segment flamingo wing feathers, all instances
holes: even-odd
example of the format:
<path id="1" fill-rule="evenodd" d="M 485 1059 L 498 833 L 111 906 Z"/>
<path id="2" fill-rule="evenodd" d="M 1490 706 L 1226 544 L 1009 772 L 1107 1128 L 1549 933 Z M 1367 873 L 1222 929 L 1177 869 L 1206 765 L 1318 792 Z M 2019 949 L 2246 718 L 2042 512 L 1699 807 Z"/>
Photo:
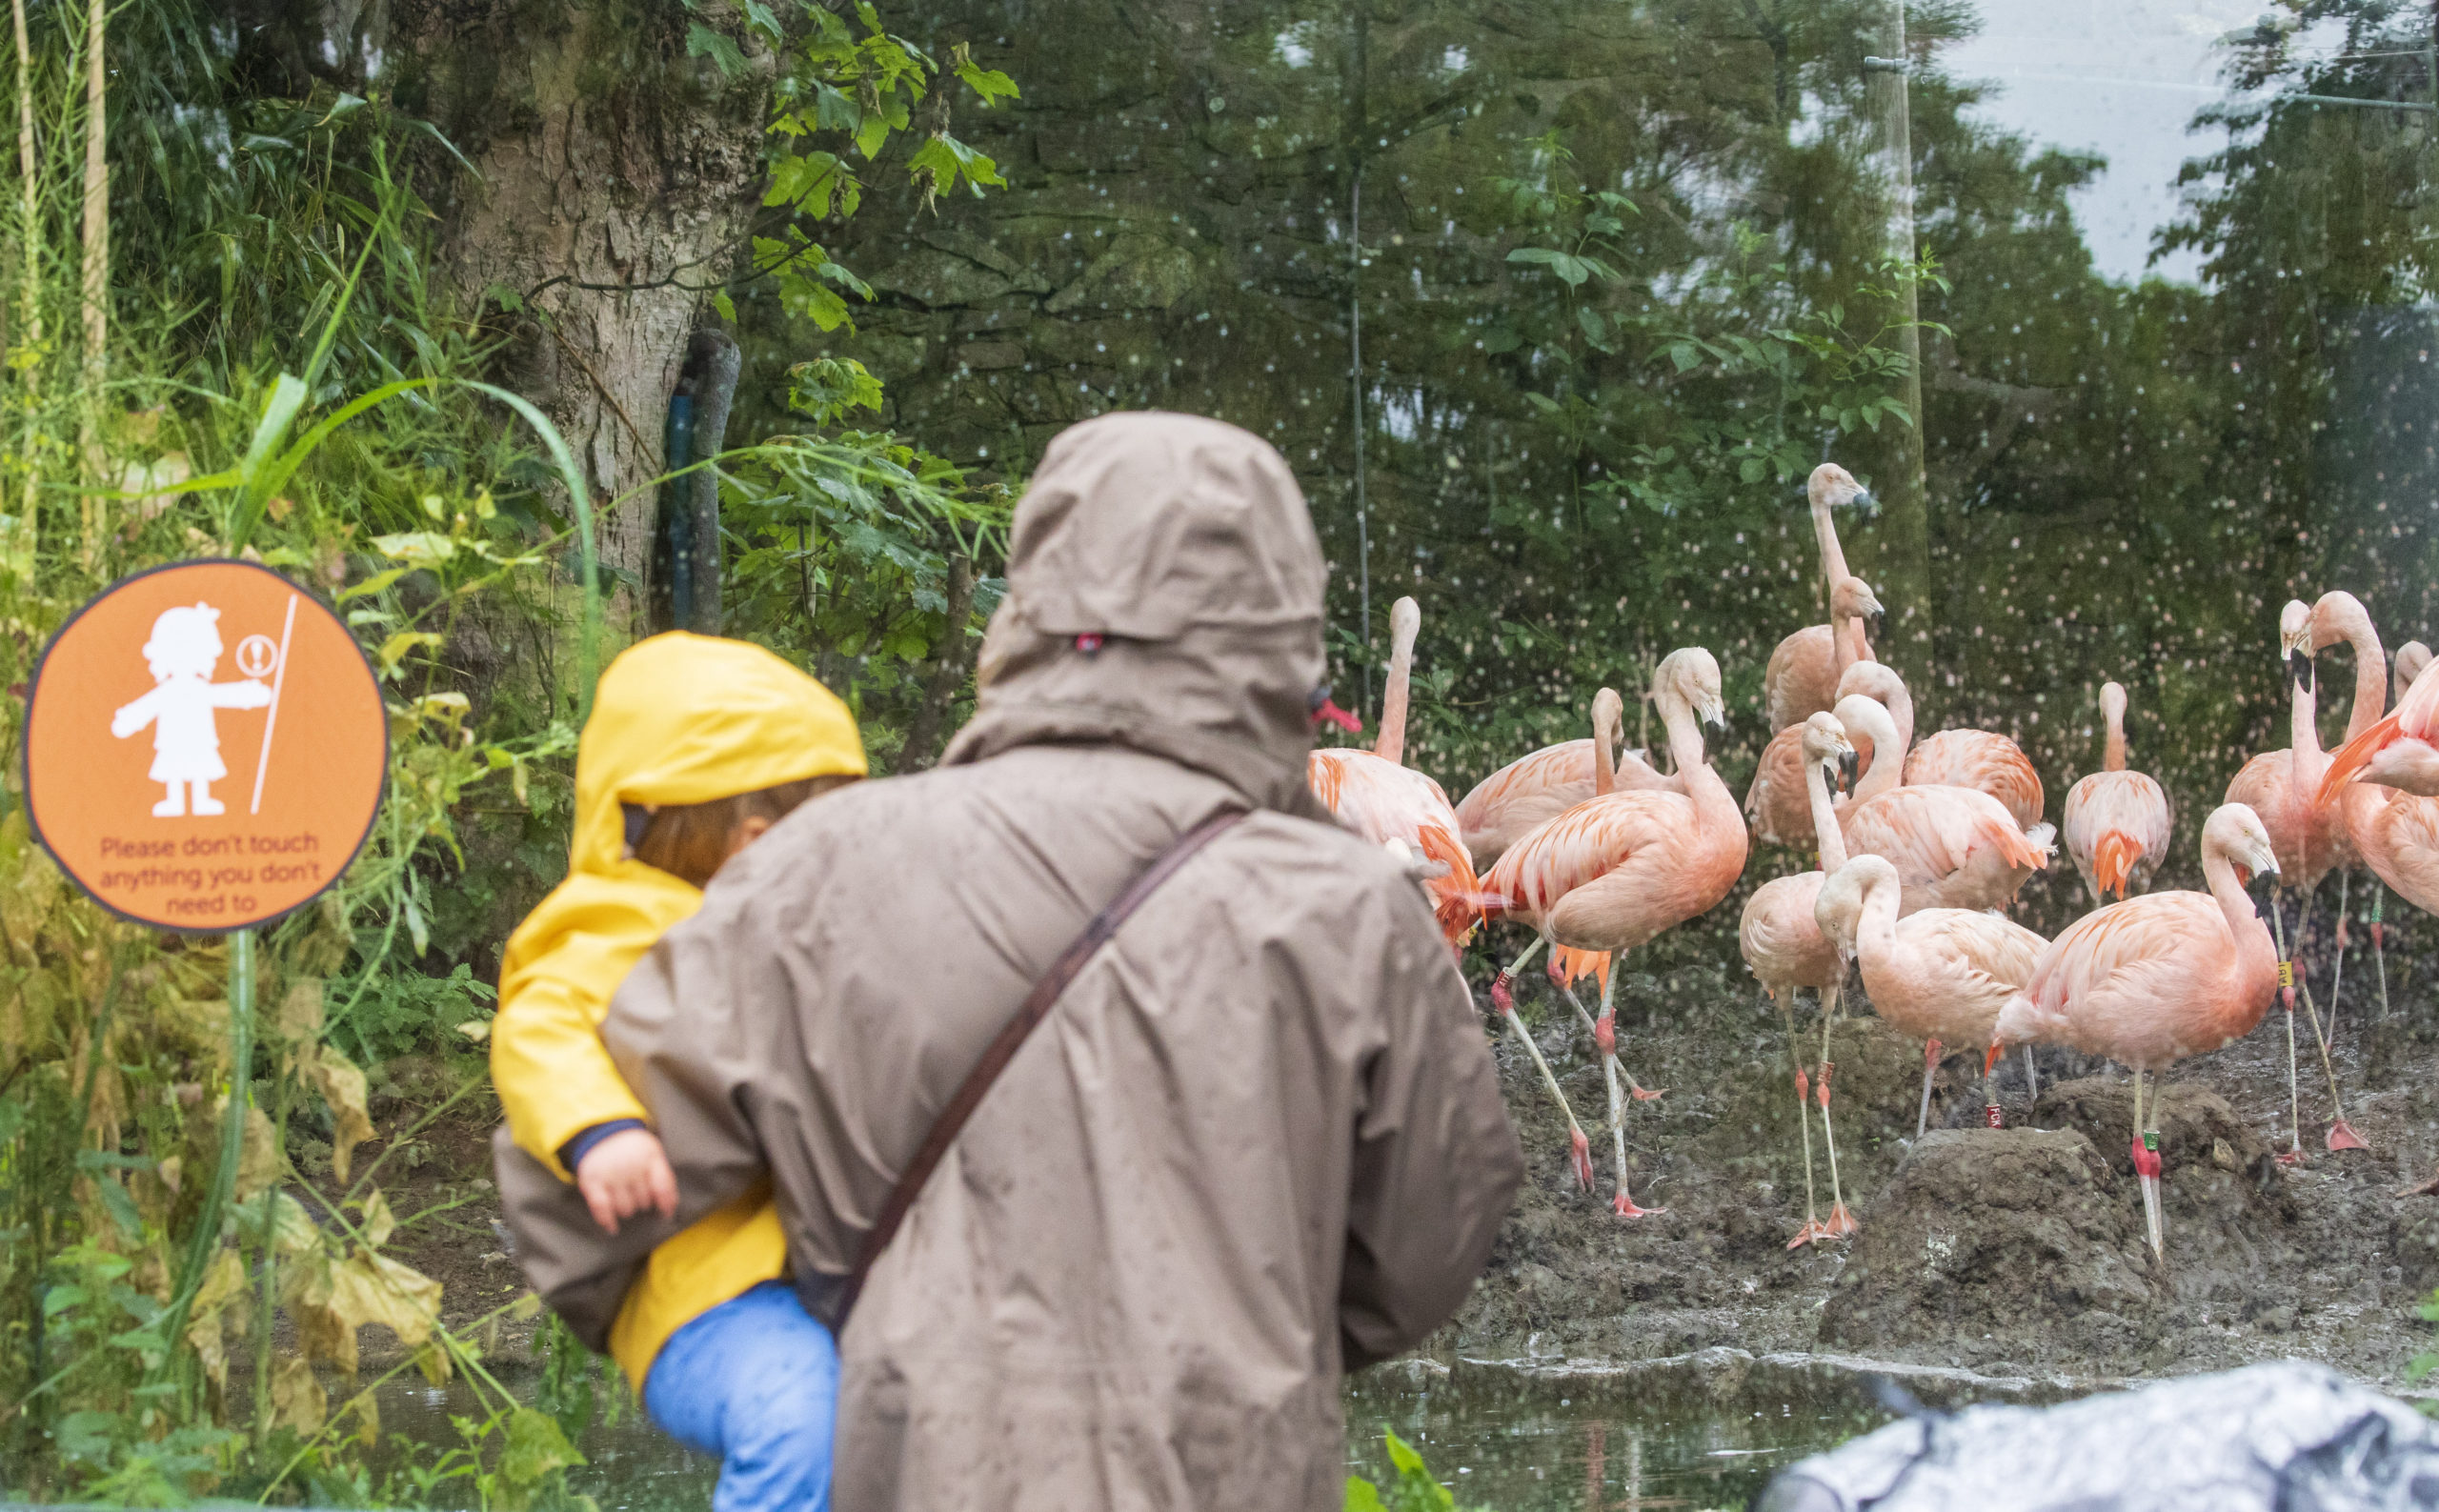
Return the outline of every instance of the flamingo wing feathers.
<path id="1" fill-rule="evenodd" d="M 1427 776 L 1359 749 L 1336 748 L 1309 753 L 1308 786 L 1342 823 L 1375 844 L 1400 843 L 1416 855 L 1443 865 L 1446 871 L 1427 883 L 1442 931 L 1452 941 L 1461 941 L 1482 911 L 1482 888 L 1454 812 L 1440 785 Z"/>
<path id="2" fill-rule="evenodd" d="M 1986 731 L 1961 729 L 1939 732 L 1918 744 L 1907 755 L 1903 780 L 1908 785 L 1947 785 L 1974 789 L 1996 798 L 2016 820 L 2019 828 L 2028 829 L 2041 822 L 2046 799 L 2038 774 L 2016 741 L 2005 736 Z"/>
<path id="3" fill-rule="evenodd" d="M 2089 774 L 2069 791 L 2064 816 L 2065 842 L 2071 857 L 2100 898 L 2113 891 L 2127 897 L 2132 881 L 2147 878 L 2165 860 L 2171 841 L 2171 821 L 2167 796 L 2157 782 L 2146 774 L 2125 770 Z"/>
<path id="4" fill-rule="evenodd" d="M 1533 830 L 1504 852 L 1485 881 L 1486 891 L 1506 899 L 1509 912 L 1537 920 L 1563 896 L 1628 863 L 1635 854 L 1658 843 L 1674 828 L 1683 834 L 1699 823 L 1692 800 L 1675 793 L 1646 791 L 1612 794 L 1582 803 Z"/>
<path id="5" fill-rule="evenodd" d="M 2392 712 L 2337 749 L 2316 796 L 2316 803 L 2327 806 L 2336 792 L 2379 751 L 2401 737 L 2437 743 L 2433 736 L 2439 736 L 2439 680 L 2426 674 L 2415 680 Z"/>
<path id="6" fill-rule="evenodd" d="M 2015 824 L 2012 816 L 1995 799 L 1978 791 L 1951 786 L 1904 786 L 1889 790 L 1852 808 L 1842 816 L 1849 854 L 1876 854 L 1892 861 L 1906 885 L 1919 886 L 1937 881 L 1964 869 L 1975 851 L 1990 846 L 2011 865 L 2038 870 L 2046 865 L 2047 854 Z"/>

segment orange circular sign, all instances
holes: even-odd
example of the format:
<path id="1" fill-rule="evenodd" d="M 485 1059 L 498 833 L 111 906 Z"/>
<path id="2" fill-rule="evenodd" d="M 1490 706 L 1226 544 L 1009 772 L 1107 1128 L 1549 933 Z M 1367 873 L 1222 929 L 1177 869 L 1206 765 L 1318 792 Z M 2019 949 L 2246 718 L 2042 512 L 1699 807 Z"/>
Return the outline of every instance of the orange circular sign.
<path id="1" fill-rule="evenodd" d="M 336 882 L 368 837 L 386 785 L 388 721 L 373 669 L 345 624 L 316 598 L 270 569 L 232 559 L 178 563 L 123 579 L 86 605 L 50 641 L 29 694 L 25 731 L 26 799 L 34 833 L 66 874 L 105 907 L 131 920 L 167 929 L 214 933 L 260 925 L 304 905 Z"/>

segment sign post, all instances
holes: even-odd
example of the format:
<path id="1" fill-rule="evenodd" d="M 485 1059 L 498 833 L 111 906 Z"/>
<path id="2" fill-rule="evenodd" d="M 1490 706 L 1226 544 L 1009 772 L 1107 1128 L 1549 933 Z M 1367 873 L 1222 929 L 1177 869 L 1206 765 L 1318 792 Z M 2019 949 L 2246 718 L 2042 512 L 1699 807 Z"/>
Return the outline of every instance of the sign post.
<path id="1" fill-rule="evenodd" d="M 120 580 L 79 610 L 47 645 L 26 698 L 25 799 L 33 835 L 74 885 L 120 918 L 164 930 L 228 937 L 232 1081 L 222 1117 L 222 1149 L 172 1304 L 174 1338 L 214 1247 L 242 1151 L 251 1073 L 255 930 L 311 903 L 337 883 L 369 837 L 387 783 L 388 720 L 374 672 L 336 614 L 279 574 L 247 561 L 182 561 Z M 250 790 L 214 791 L 251 776 Z"/>

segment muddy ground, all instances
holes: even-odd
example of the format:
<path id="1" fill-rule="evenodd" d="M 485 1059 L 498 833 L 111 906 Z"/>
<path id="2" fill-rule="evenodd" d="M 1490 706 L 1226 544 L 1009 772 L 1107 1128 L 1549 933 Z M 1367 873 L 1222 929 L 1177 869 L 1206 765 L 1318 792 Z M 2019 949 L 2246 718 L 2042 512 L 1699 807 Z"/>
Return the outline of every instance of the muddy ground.
<path id="1" fill-rule="evenodd" d="M 1600 1183 L 1584 1194 L 1569 1175 L 1563 1123 L 1512 1037 L 1497 1052 L 1529 1161 L 1528 1182 L 1475 1298 L 1435 1343 L 1442 1353 L 1577 1361 L 1654 1360 L 1723 1347 L 1757 1354 L 1824 1351 L 2001 1376 L 2101 1378 L 2192 1372 L 2291 1356 L 2319 1360 L 2394 1390 L 2435 1334 L 2413 1311 L 2439 1282 L 2439 1198 L 2398 1195 L 2439 1169 L 2439 1010 L 2425 988 L 2410 1002 L 2391 960 L 2391 1018 L 2379 1022 L 2367 951 L 2353 952 L 2334 1058 L 2348 1116 L 2370 1151 L 2326 1152 L 2329 1098 L 2306 1019 L 2298 1013 L 2306 1159 L 2290 1166 L 2274 1158 L 2289 1146 L 2285 1018 L 2274 1007 L 2256 1033 L 2220 1052 L 2183 1062 L 2164 1079 L 2166 1261 L 2151 1258 L 2130 1156 L 2130 1078 L 2062 1048 L 2039 1051 L 2040 1099 L 2031 1099 L 2020 1053 L 1998 1072 L 2007 1131 L 1983 1129 L 1979 1054 L 1948 1058 L 1935 1080 L 1927 1139 L 1913 1139 L 1924 1061 L 1920 1046 L 1870 1016 L 1855 983 L 1832 1046 L 1840 1177 L 1862 1231 L 1845 1243 L 1786 1248 L 1805 1217 L 1804 1172 L 1784 1029 L 1741 970 L 1710 965 L 1620 979 L 1621 1058 L 1638 1079 L 1667 1094 L 1626 1114 L 1636 1200 L 1665 1214 L 1623 1221 L 1612 1214 L 1605 1098 L 1588 1033 L 1542 980 L 1521 997 L 1545 1054 L 1594 1137 Z M 1820 1207 L 1830 1203 L 1827 1154 L 1813 1121 Z M 1817 1051 L 1818 1020 L 1807 1000 L 1798 1021 Z"/>
<path id="2" fill-rule="evenodd" d="M 1589 1036 L 1538 974 L 1518 998 L 1593 1139 L 1599 1184 L 1581 1193 L 1568 1171 L 1563 1124 L 1513 1038 L 1501 1034 L 1495 1049 L 1529 1162 L 1526 1184 L 1475 1297 L 1426 1351 L 1441 1360 L 1495 1358 L 1568 1365 L 1655 1361 L 1726 1349 L 1761 1356 L 1821 1352 L 2008 1377 L 2091 1379 L 2190 1372 L 2291 1356 L 2317 1359 L 2392 1390 L 2439 1334 L 2413 1310 L 2439 1283 L 2439 1198 L 2397 1195 L 2439 1169 L 2439 1000 L 2392 958 L 2392 1017 L 2380 1022 L 2367 958 L 2350 960 L 2335 1057 L 2348 1113 L 2370 1151 L 2325 1152 L 2328 1096 L 2301 1014 L 2306 1161 L 2288 1166 L 2285 1020 L 2275 1008 L 2252 1036 L 2165 1077 L 2167 1260 L 2150 1258 L 2128 1150 L 2130 1083 L 2125 1074 L 2059 1048 L 2040 1051 L 2041 1099 L 2029 1099 L 2020 1055 L 2002 1067 L 1996 1085 L 2009 1129 L 1982 1130 L 1979 1055 L 1950 1057 L 1935 1079 L 1930 1126 L 1949 1133 L 1914 1142 L 1922 1050 L 1872 1017 L 1856 982 L 1832 1045 L 1839 1176 L 1863 1230 L 1847 1242 L 1787 1249 L 1804 1216 L 1804 1170 L 1784 1030 L 1738 965 L 1702 964 L 1619 978 L 1622 1058 L 1641 1082 L 1668 1091 L 1626 1114 L 1636 1198 L 1664 1214 L 1630 1221 L 1615 1218 L 1604 1093 Z M 448 1320 L 463 1326 L 524 1289 L 496 1228 L 487 1137 L 496 1105 L 478 1089 L 392 1156 L 379 1178 L 397 1214 L 431 1212 L 392 1243 L 400 1258 L 442 1280 Z M 480 1067 L 473 1057 L 393 1061 L 373 1077 L 375 1122 L 401 1130 Z M 531 1324 L 494 1327 L 493 1357 L 510 1365 L 528 1356 Z M 1814 1119 L 1819 1206 L 1830 1204 L 1829 1163 Z M 1798 1024 L 1817 1054 L 1818 1018 L 1807 999 Z"/>

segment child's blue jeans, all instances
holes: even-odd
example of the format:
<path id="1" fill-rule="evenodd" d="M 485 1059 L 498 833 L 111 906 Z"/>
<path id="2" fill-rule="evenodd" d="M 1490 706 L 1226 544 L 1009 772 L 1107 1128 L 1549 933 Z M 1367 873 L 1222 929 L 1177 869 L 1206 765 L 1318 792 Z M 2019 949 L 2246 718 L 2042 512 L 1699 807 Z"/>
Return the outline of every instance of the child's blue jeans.
<path id="1" fill-rule="evenodd" d="M 714 1512 L 827 1512 L 839 1371 L 838 1352 L 828 1329 L 805 1310 L 787 1281 L 766 1281 L 690 1320 L 664 1344 L 645 1379 L 644 1405 L 653 1421 L 687 1446 L 720 1457 L 722 1467 L 713 1501 Z"/>

